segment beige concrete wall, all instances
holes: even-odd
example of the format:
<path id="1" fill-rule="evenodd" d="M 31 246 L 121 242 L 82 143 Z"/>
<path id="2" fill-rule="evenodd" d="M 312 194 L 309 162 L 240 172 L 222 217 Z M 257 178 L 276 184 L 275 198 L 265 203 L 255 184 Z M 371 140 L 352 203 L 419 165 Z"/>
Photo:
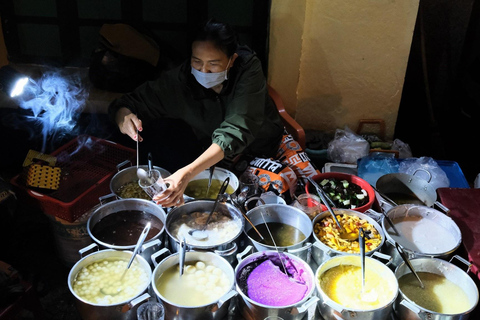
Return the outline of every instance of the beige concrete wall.
<path id="1" fill-rule="evenodd" d="M 287 111 L 306 129 L 333 131 L 346 125 L 356 131 L 359 119 L 383 119 L 386 124 L 387 139 L 393 136 L 415 22 L 419 0 L 272 0 L 269 68 L 268 82 L 280 92 L 287 105 Z"/>

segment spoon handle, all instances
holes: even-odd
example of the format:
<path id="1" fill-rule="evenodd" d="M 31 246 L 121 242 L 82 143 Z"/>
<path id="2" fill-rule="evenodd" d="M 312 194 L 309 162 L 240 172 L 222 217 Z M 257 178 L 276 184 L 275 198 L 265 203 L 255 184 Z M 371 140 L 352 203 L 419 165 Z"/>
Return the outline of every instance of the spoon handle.
<path id="1" fill-rule="evenodd" d="M 223 194 L 224 194 L 229 184 L 230 179 L 231 178 L 227 177 L 222 184 L 218 193 L 212 209 L 202 230 L 205 230 L 219 202 L 222 195 Z"/>
<path id="2" fill-rule="evenodd" d="M 362 281 L 362 292 L 364 291 L 365 283 L 365 235 L 363 229 L 364 228 L 359 228 L 359 238 L 358 238 L 360 250 L 361 258 L 361 263 Z"/>
<path id="3" fill-rule="evenodd" d="M 419 282 L 422 289 L 426 288 L 418 275 L 414 269 L 409 259 L 404 251 L 399 245 L 396 241 L 395 245 L 397 250 L 401 256 L 407 266 L 417 279 Z"/>
<path id="4" fill-rule="evenodd" d="M 127 269 L 129 269 L 139 250 L 144 241 L 147 236 L 149 232 L 151 227 L 151 223 L 149 222 L 148 222 L 141 234 L 138 240 L 131 258 L 127 266 Z"/>
<path id="5" fill-rule="evenodd" d="M 322 201 L 327 208 L 339 228 L 339 230 L 342 230 L 343 229 L 329 203 L 325 194 L 323 190 L 312 178 L 308 177 L 307 178 L 308 180 L 315 188 Z"/>

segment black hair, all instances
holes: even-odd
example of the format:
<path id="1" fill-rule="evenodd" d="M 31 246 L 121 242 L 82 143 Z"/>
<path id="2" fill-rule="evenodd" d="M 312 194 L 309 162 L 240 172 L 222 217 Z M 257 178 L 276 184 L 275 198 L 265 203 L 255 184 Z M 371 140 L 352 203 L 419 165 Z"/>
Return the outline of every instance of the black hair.
<path id="1" fill-rule="evenodd" d="M 212 42 L 215 46 L 217 48 L 223 52 L 229 57 L 230 57 L 236 52 L 238 44 L 238 36 L 236 32 L 226 23 L 219 22 L 212 18 L 202 25 L 198 30 L 192 42 L 197 41 L 208 41 Z"/>

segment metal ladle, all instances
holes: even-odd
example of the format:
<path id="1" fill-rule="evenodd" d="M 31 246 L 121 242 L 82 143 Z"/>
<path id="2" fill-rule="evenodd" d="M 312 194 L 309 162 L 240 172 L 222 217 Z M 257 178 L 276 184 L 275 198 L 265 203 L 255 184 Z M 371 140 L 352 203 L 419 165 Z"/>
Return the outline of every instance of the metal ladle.
<path id="1" fill-rule="evenodd" d="M 217 207 L 220 200 L 223 199 L 224 194 L 229 184 L 230 179 L 231 178 L 227 177 L 222 184 L 218 193 L 215 201 L 211 211 L 208 216 L 207 220 L 201 229 L 192 229 L 188 231 L 189 236 L 190 235 L 197 240 L 204 240 L 208 238 L 208 233 L 205 231 L 209 222 L 210 222 L 211 218 L 212 217 L 214 212 Z"/>
<path id="2" fill-rule="evenodd" d="M 208 195 L 212 182 L 213 175 L 215 170 L 215 165 L 214 165 L 209 168 L 209 177 L 208 184 L 206 192 L 205 197 L 208 197 Z"/>
<path id="3" fill-rule="evenodd" d="M 100 292 L 105 295 L 109 295 L 114 296 L 119 294 L 123 289 L 121 286 L 124 278 L 126 274 L 133 262 L 139 250 L 143 244 L 149 232 L 152 224 L 148 222 L 140 235 L 131 257 L 127 265 L 127 267 L 118 281 L 114 282 L 111 286 L 100 288 Z"/>
<path id="4" fill-rule="evenodd" d="M 419 282 L 422 289 L 425 289 L 425 287 L 423 283 L 418 275 L 414 269 L 407 255 L 396 241 L 395 245 L 397 250 L 407 266 L 414 275 Z"/>

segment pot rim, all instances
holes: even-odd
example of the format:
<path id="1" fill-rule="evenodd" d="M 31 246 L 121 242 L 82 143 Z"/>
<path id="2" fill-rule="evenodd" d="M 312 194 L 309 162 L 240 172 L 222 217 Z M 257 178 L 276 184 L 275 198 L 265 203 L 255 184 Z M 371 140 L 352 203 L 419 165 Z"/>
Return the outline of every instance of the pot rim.
<path id="1" fill-rule="evenodd" d="M 276 309 L 291 308 L 296 307 L 306 302 L 314 293 L 316 287 L 315 282 L 316 282 L 315 275 L 310 265 L 300 258 L 288 252 L 281 252 L 291 259 L 301 263 L 305 268 L 310 275 L 311 279 L 311 286 L 308 291 L 303 298 L 299 301 L 293 304 L 282 306 L 272 306 L 263 304 L 255 301 L 248 297 L 238 285 L 238 282 L 236 281 L 238 272 L 242 269 L 244 265 L 244 261 L 249 260 L 249 262 L 259 256 L 266 255 L 278 255 L 278 252 L 274 250 L 268 250 L 264 251 L 261 251 L 250 254 L 243 259 L 236 267 L 234 273 L 235 281 L 235 285 L 236 291 L 240 294 L 242 298 L 247 300 L 250 303 L 254 305 L 268 309 Z"/>
<path id="2" fill-rule="evenodd" d="M 231 284 L 230 289 L 221 296 L 216 300 L 210 303 L 202 305 L 194 306 L 187 306 L 181 305 L 174 303 L 167 299 L 159 292 L 155 283 L 155 274 L 159 268 L 162 264 L 170 259 L 172 259 L 179 255 L 178 252 L 170 255 L 163 259 L 154 269 L 151 274 L 149 285 L 151 285 L 157 297 L 161 300 L 173 306 L 180 308 L 191 309 L 204 308 L 213 305 L 217 304 L 222 298 L 228 295 L 233 290 L 235 283 L 235 279 L 233 278 Z M 188 255 L 193 253 L 197 254 L 210 256 L 216 259 L 221 261 L 227 265 L 232 272 L 233 277 L 236 275 L 234 275 L 233 269 L 226 259 L 212 252 L 206 251 L 186 251 L 186 260 Z"/>
<path id="3" fill-rule="evenodd" d="M 73 272 L 75 268 L 85 260 L 93 255 L 97 255 L 103 253 L 109 252 L 120 253 L 127 253 L 131 256 L 133 252 L 126 250 L 122 250 L 122 251 L 110 249 L 105 249 L 94 252 L 87 255 L 81 259 L 70 269 L 69 274 L 67 278 L 68 286 L 71 293 L 77 299 L 83 303 L 94 306 L 105 307 L 113 307 L 123 305 L 133 300 L 139 296 L 148 289 L 151 281 L 146 281 L 146 285 L 144 285 L 142 290 L 140 291 L 134 296 L 123 301 L 113 304 L 101 304 L 90 302 L 78 296 L 74 290 L 73 291 L 72 285 L 74 278 L 78 273 L 82 269 L 79 269 L 74 275 Z M 151 279 L 152 271 L 148 263 L 142 256 L 137 254 L 135 258 L 140 260 L 139 263 L 145 267 L 144 269 L 147 273 L 148 276 L 146 280 Z"/>
<path id="4" fill-rule="evenodd" d="M 447 251 L 438 253 L 434 253 L 422 252 L 415 250 L 409 248 L 402 245 L 403 250 L 419 256 L 425 256 L 434 257 L 445 256 L 450 254 L 457 250 L 462 243 L 462 236 L 461 231 L 458 226 L 452 218 L 446 215 L 440 211 L 430 207 L 422 205 L 414 204 L 402 204 L 394 207 L 387 211 L 387 215 L 391 218 L 389 214 L 400 207 L 405 207 L 407 213 L 412 207 L 417 207 L 423 209 L 422 213 L 426 211 L 433 211 L 438 214 L 441 218 L 439 219 L 444 219 L 445 221 L 449 221 L 454 229 L 458 232 L 459 237 L 458 237 L 456 245 L 451 249 Z M 385 223 L 385 219 L 382 219 L 381 226 L 383 232 L 386 238 L 387 239 L 395 244 L 395 240 L 386 231 Z M 423 217 L 423 213 L 419 215 Z"/>
<path id="5" fill-rule="evenodd" d="M 343 310 L 357 312 L 357 313 L 374 312 L 383 309 L 387 308 L 393 304 L 397 298 L 399 294 L 399 287 L 397 279 L 393 271 L 387 266 L 381 262 L 373 258 L 365 256 L 365 259 L 370 261 L 375 264 L 377 264 L 380 268 L 384 268 L 385 271 L 390 272 L 395 280 L 396 288 L 397 289 L 393 297 L 389 302 L 384 305 L 374 309 L 362 309 L 348 308 L 336 302 L 329 297 L 321 288 L 318 280 L 319 276 L 329 270 L 333 267 L 340 265 L 340 264 L 333 266 L 332 267 L 322 271 L 322 273 L 320 274 L 320 270 L 328 263 L 334 263 L 335 260 L 350 259 L 352 255 L 342 255 L 338 256 L 335 256 L 319 265 L 315 273 L 315 285 L 316 289 L 321 297 L 328 302 L 322 302 L 328 305 L 332 304 L 338 308 L 338 309 L 342 308 Z M 351 264 L 346 263 L 350 266 Z"/>
<path id="6" fill-rule="evenodd" d="M 417 304 L 406 295 L 403 292 L 400 288 L 398 285 L 398 291 L 400 295 L 401 293 L 401 298 L 406 300 L 421 310 L 421 312 L 437 315 L 444 316 L 442 315 L 450 316 L 454 316 L 458 315 L 467 314 L 474 310 L 478 304 L 479 300 L 479 295 L 478 288 L 472 278 L 465 272 L 462 269 L 450 262 L 442 259 L 430 257 L 423 257 L 419 258 L 410 259 L 410 262 L 434 261 L 434 262 L 446 264 L 450 267 L 455 269 L 463 273 L 467 280 L 476 290 L 476 296 L 475 303 L 468 310 L 461 313 L 456 313 L 452 314 L 436 312 L 425 308 Z M 394 274 L 397 279 L 397 283 L 400 277 L 396 277 L 401 267 L 404 268 L 405 262 L 403 261 L 395 270 Z M 441 274 L 444 275 L 443 270 L 439 268 L 435 269 L 441 272 Z M 410 269 L 406 274 L 411 273 Z M 464 292 L 463 288 L 461 287 Z"/>
<path id="7" fill-rule="evenodd" d="M 238 208 L 233 205 L 229 203 L 219 203 L 218 206 L 225 205 L 228 209 L 230 213 L 232 208 L 237 214 L 236 217 L 240 222 L 241 225 L 237 234 L 226 241 L 218 244 L 201 246 L 202 245 L 192 245 L 188 243 L 187 244 L 189 247 L 201 250 L 208 250 L 217 248 L 230 243 L 236 240 L 241 234 L 244 230 L 245 224 L 245 220 Z M 172 223 L 172 219 L 176 219 L 175 218 L 176 213 L 185 208 L 189 206 L 197 205 L 201 202 L 207 202 L 213 204 L 216 200 L 206 199 L 196 199 L 186 203 L 181 206 L 173 208 L 167 216 L 164 224 L 164 228 L 169 238 L 173 240 L 178 244 L 181 242 L 175 237 L 172 234 L 169 227 Z"/>
<path id="8" fill-rule="evenodd" d="M 381 225 L 372 218 L 364 213 L 356 211 L 349 209 L 333 209 L 334 212 L 341 211 L 346 211 L 350 214 L 361 218 L 367 220 L 370 224 L 376 228 L 380 235 L 381 235 L 382 239 L 378 247 L 366 253 L 366 255 L 370 255 L 379 250 L 384 245 L 386 238 L 384 231 Z M 337 250 L 328 246 L 320 240 L 314 230 L 312 233 L 315 241 L 320 245 L 322 250 L 327 252 L 330 251 L 340 255 L 360 255 L 360 253 L 349 253 Z M 312 222 L 313 231 L 315 227 L 315 224 L 325 217 L 330 216 L 330 211 L 323 211 L 314 218 Z"/>
<path id="9" fill-rule="evenodd" d="M 92 218 L 97 214 L 106 208 L 108 208 L 117 204 L 120 202 L 142 202 L 146 205 L 152 208 L 156 208 L 155 210 L 159 209 L 163 218 L 163 222 L 159 217 L 163 225 L 159 232 L 150 239 L 143 244 L 146 244 L 153 241 L 158 238 L 163 234 L 165 230 L 166 218 L 166 214 L 162 207 L 158 206 L 151 201 L 143 199 L 135 198 L 129 198 L 125 199 L 121 199 L 115 200 L 99 206 L 100 207 L 96 208 L 87 221 L 86 227 L 89 235 L 92 240 L 100 245 L 111 249 L 120 250 L 126 250 L 133 249 L 136 245 L 136 243 L 126 246 L 113 245 L 102 241 L 96 238 L 93 234 L 91 229 L 96 225 L 92 225 Z M 148 212 L 156 217 L 157 217 L 154 213 Z M 108 215 L 112 214 L 119 213 L 117 212 L 113 212 Z"/>

